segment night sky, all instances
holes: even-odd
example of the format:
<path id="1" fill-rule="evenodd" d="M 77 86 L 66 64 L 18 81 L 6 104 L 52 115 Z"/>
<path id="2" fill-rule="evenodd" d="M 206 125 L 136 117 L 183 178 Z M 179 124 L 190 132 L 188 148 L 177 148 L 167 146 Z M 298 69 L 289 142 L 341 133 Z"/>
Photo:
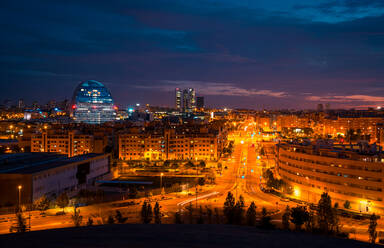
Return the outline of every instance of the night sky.
<path id="1" fill-rule="evenodd" d="M 362 107 L 384 105 L 384 0 L 225 0 L 160 0 L 84 1 L 78 0 L 52 1 L 29 0 L 25 1 L 1 0 L 0 5 L 0 101 L 22 98 L 27 102 L 70 99 L 77 84 L 81 81 L 92 79 L 102 82 L 109 88 L 116 103 L 124 107 L 137 102 L 163 106 L 173 106 L 174 87 L 195 87 L 198 95 L 205 96 L 207 105 L 212 107 L 265 108 L 273 109 L 292 108 L 315 108 L 318 103 L 330 103 L 332 107 Z"/>

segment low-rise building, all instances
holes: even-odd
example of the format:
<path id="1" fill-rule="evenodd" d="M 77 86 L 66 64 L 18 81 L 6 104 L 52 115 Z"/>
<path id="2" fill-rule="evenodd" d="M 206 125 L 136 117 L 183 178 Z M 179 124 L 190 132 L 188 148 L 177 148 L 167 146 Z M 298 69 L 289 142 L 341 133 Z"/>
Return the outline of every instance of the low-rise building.
<path id="1" fill-rule="evenodd" d="M 80 189 L 84 188 L 88 185 L 94 185 L 97 179 L 107 179 L 110 175 L 110 158 L 109 154 L 89 154 L 77 156 L 69 158 L 67 156 L 49 153 L 17 153 L 15 154 L 9 154 L 0 156 L 0 189 L 2 189 L 0 196 L 0 205 L 17 205 L 20 198 L 21 204 L 29 204 L 44 195 L 50 198 L 54 198 L 63 192 L 72 193 L 76 192 Z"/>

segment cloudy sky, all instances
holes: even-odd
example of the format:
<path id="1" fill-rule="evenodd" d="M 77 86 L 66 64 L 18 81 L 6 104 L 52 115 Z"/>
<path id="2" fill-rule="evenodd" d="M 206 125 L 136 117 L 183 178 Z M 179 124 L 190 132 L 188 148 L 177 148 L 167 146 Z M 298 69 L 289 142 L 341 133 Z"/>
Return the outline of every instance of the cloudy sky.
<path id="1" fill-rule="evenodd" d="M 137 102 L 163 106 L 173 106 L 173 92 L 175 87 L 195 87 L 198 95 L 205 96 L 207 106 L 245 107 L 250 108 L 315 108 L 318 103 L 330 103 L 332 107 L 362 107 L 384 105 L 384 1 L 380 0 L 158 0 L 85 1 L 79 0 L 54 1 L 28 0 L 24 1 L 2 0 L 0 4 L 0 100 L 24 98 L 27 102 L 71 98 L 73 90 L 79 82 L 92 79 L 102 82 L 109 88 L 117 104 L 124 106 Z"/>

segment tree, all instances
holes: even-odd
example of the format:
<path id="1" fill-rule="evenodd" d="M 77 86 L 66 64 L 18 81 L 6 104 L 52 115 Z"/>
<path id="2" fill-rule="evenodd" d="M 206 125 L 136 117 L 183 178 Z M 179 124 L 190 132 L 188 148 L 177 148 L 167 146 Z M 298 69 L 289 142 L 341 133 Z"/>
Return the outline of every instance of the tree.
<path id="1" fill-rule="evenodd" d="M 175 211 L 174 220 L 175 218 L 175 224 L 183 224 L 182 218 L 181 217 L 181 213 L 179 209 L 176 213 Z"/>
<path id="2" fill-rule="evenodd" d="M 350 201 L 346 200 L 343 206 L 344 206 L 345 209 L 350 209 L 351 208 L 351 204 Z"/>
<path id="3" fill-rule="evenodd" d="M 254 226 L 256 223 L 256 206 L 254 202 L 251 202 L 251 203 L 247 210 L 246 215 L 246 219 L 247 225 L 252 226 Z"/>
<path id="4" fill-rule="evenodd" d="M 155 224 L 161 224 L 162 213 L 161 212 L 161 207 L 157 201 L 154 207 L 154 218 Z"/>
<path id="5" fill-rule="evenodd" d="M 377 236 L 377 230 L 376 232 L 377 222 L 377 216 L 374 214 L 372 214 L 370 218 L 370 221 L 368 229 L 369 235 L 369 239 L 371 243 L 371 244 L 375 244 Z"/>
<path id="6" fill-rule="evenodd" d="M 109 215 L 107 221 L 108 224 L 114 224 L 115 222 L 115 221 L 112 215 Z"/>
<path id="7" fill-rule="evenodd" d="M 221 222 L 220 213 L 218 208 L 214 208 L 215 216 L 215 218 L 216 224 L 220 224 Z"/>
<path id="8" fill-rule="evenodd" d="M 93 224 L 93 219 L 90 215 L 90 217 L 88 217 L 87 226 L 92 226 Z"/>
<path id="9" fill-rule="evenodd" d="M 170 165 L 170 161 L 168 160 L 166 160 L 163 164 L 164 167 L 169 167 Z"/>
<path id="10" fill-rule="evenodd" d="M 56 203 L 59 207 L 63 209 L 63 213 L 64 212 L 64 208 L 69 204 L 69 199 L 66 193 L 65 192 L 61 194 L 57 197 L 56 202 Z"/>
<path id="11" fill-rule="evenodd" d="M 236 204 L 234 208 L 234 218 L 235 224 L 241 225 L 243 221 L 244 213 L 244 209 L 245 205 L 243 196 L 241 194 L 239 198 L 239 199 Z"/>
<path id="12" fill-rule="evenodd" d="M 34 204 L 35 208 L 41 211 L 42 213 L 48 209 L 49 207 L 50 202 L 48 198 L 44 195 L 42 196 L 35 201 Z"/>
<path id="13" fill-rule="evenodd" d="M 290 226 L 289 220 L 290 222 L 290 217 L 291 211 L 288 205 L 287 206 L 285 210 L 283 215 L 282 216 L 282 221 L 283 229 L 288 230 L 289 230 L 289 224 Z"/>
<path id="14" fill-rule="evenodd" d="M 127 217 L 123 217 L 120 211 L 118 210 L 116 210 L 115 218 L 118 223 L 122 224 L 126 222 L 128 218 Z"/>
<path id="15" fill-rule="evenodd" d="M 290 221 L 295 225 L 295 229 L 298 231 L 302 230 L 301 229 L 301 227 L 309 218 L 309 214 L 305 207 L 301 206 L 297 206 L 291 209 L 291 217 Z"/>
<path id="16" fill-rule="evenodd" d="M 27 229 L 26 220 L 21 211 L 17 211 L 16 214 L 16 225 L 10 227 L 10 232 L 16 231 L 18 233 L 22 233 L 26 232 Z"/>
<path id="17" fill-rule="evenodd" d="M 306 231 L 310 232 L 314 232 L 316 228 L 316 222 L 315 215 L 313 211 L 309 211 L 308 218 L 306 222 L 305 223 Z"/>
<path id="18" fill-rule="evenodd" d="M 80 209 L 77 209 L 75 205 L 74 208 L 74 209 L 72 217 L 71 217 L 73 222 L 75 226 L 75 227 L 79 227 L 81 224 L 83 216 L 80 215 Z"/>
<path id="19" fill-rule="evenodd" d="M 272 223 L 271 222 L 271 218 L 272 217 L 268 216 L 267 211 L 265 207 L 263 207 L 262 210 L 262 214 L 261 221 L 260 226 L 261 224 L 261 228 L 268 229 L 272 229 L 274 227 Z"/>
<path id="20" fill-rule="evenodd" d="M 212 208 L 209 206 L 205 206 L 208 220 L 209 225 L 210 224 L 212 224 L 213 214 Z"/>
<path id="21" fill-rule="evenodd" d="M 188 213 L 189 223 L 192 224 L 193 224 L 193 211 L 194 213 L 193 207 L 191 202 L 186 208 L 186 209 Z"/>
<path id="22" fill-rule="evenodd" d="M 205 185 L 205 178 L 200 177 L 198 180 L 198 185 L 203 186 Z"/>
<path id="23" fill-rule="evenodd" d="M 228 225 L 229 224 L 233 224 L 234 223 L 234 219 L 235 215 L 234 213 L 235 199 L 232 193 L 230 192 L 228 192 L 225 203 L 224 204 L 224 214 L 227 220 Z"/>
<path id="24" fill-rule="evenodd" d="M 328 193 L 324 192 L 321 196 L 321 198 L 318 203 L 317 211 L 318 221 L 320 231 L 327 234 L 333 231 L 332 228 L 334 226 L 336 218 L 335 217 L 335 211 L 333 211 L 332 206 L 331 199 Z"/>
<path id="25" fill-rule="evenodd" d="M 204 214 L 202 206 L 200 204 L 199 210 L 199 214 L 197 220 L 197 224 L 204 224 Z"/>
<path id="26" fill-rule="evenodd" d="M 205 168 L 206 166 L 206 165 L 205 161 L 201 161 L 199 164 L 200 169 L 201 168 Z"/>
<path id="27" fill-rule="evenodd" d="M 149 224 L 152 220 L 153 215 L 152 211 L 152 207 L 150 203 L 146 201 L 144 201 L 142 206 L 141 215 L 142 222 L 145 224 Z"/>

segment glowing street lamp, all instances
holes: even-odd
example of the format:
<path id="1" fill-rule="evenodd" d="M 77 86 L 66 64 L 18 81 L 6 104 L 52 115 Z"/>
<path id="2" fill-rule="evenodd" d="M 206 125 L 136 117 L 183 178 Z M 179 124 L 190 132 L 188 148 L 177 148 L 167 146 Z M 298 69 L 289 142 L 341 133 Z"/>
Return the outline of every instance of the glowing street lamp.
<path id="1" fill-rule="evenodd" d="M 162 172 L 160 175 L 160 188 L 162 188 L 162 178 L 164 174 Z"/>
<path id="2" fill-rule="evenodd" d="M 18 204 L 20 208 L 21 200 L 21 191 L 22 187 L 20 184 L 18 187 Z"/>

